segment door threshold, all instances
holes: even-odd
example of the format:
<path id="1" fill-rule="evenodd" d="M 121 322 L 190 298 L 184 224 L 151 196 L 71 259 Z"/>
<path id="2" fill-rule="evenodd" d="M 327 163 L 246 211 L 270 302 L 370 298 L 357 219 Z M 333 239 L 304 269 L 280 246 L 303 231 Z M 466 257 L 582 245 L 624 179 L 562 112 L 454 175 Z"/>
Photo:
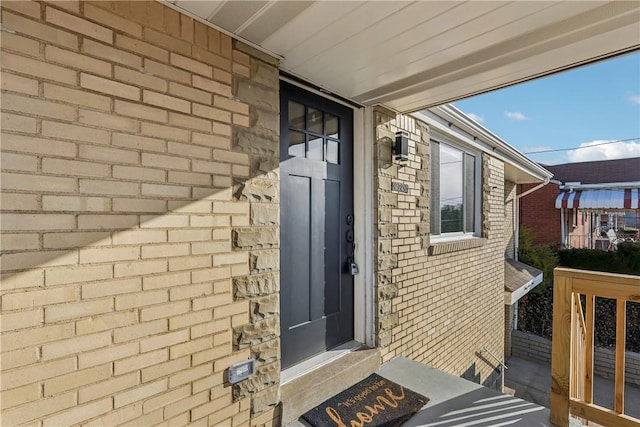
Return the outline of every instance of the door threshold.
<path id="1" fill-rule="evenodd" d="M 281 422 L 284 426 L 319 404 L 367 377 L 379 368 L 381 359 L 380 350 L 376 348 L 368 348 L 360 343 L 351 341 L 297 365 L 286 370 L 285 378 L 287 382 L 281 382 L 280 390 L 281 404 Z"/>
<path id="2" fill-rule="evenodd" d="M 281 372 L 280 384 L 283 385 L 327 364 L 330 363 L 343 356 L 362 347 L 364 345 L 356 341 L 350 341 L 340 345 L 310 358 L 286 369 Z"/>

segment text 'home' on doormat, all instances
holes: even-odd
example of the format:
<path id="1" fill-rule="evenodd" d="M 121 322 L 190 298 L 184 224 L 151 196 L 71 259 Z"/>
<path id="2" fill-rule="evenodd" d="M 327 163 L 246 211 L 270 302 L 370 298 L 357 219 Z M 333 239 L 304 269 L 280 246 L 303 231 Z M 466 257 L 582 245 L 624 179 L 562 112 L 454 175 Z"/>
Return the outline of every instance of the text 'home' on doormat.
<path id="1" fill-rule="evenodd" d="M 376 374 L 372 374 L 365 379 L 326 401 L 302 415 L 303 419 L 315 427 L 350 427 L 354 426 L 379 427 L 398 427 L 429 402 L 428 398 Z"/>

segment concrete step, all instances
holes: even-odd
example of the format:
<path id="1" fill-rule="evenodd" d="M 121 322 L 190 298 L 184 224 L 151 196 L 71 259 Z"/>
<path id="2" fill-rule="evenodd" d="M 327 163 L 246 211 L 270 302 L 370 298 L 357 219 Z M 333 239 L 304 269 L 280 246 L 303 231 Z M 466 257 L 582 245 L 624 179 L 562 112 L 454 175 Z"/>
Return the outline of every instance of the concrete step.
<path id="1" fill-rule="evenodd" d="M 325 364 L 281 385 L 282 419 L 282 425 L 301 426 L 299 422 L 294 422 L 299 416 L 335 395 L 362 380 L 377 370 L 380 365 L 380 353 L 378 349 L 361 348 L 347 353 L 337 359 Z"/>

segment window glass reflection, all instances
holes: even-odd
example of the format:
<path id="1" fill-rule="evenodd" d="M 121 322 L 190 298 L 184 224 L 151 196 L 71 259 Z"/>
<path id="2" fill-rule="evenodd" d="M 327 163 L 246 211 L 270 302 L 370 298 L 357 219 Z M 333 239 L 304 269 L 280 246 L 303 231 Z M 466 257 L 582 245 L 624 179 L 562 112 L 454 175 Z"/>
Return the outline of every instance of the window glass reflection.
<path id="1" fill-rule="evenodd" d="M 320 138 L 314 138 L 309 140 L 309 146 L 307 156 L 308 159 L 323 161 L 323 138 L 319 137 Z"/>
<path id="2" fill-rule="evenodd" d="M 330 137 L 338 139 L 339 137 L 339 118 L 330 114 L 325 115 L 326 124 L 325 126 L 326 134 Z"/>
<path id="3" fill-rule="evenodd" d="M 463 152 L 445 144 L 441 144 L 440 157 L 440 199 L 441 221 L 441 232 L 446 233 L 463 231 Z"/>
<path id="4" fill-rule="evenodd" d="M 339 164 L 339 142 L 331 140 L 326 140 L 326 160 L 328 163 Z"/>
<path id="5" fill-rule="evenodd" d="M 305 157 L 305 134 L 297 131 L 289 130 L 289 145 L 288 152 L 289 156 L 300 157 Z"/>
<path id="6" fill-rule="evenodd" d="M 317 109 L 309 107 L 308 110 L 308 125 L 307 129 L 312 132 L 320 134 L 324 133 L 323 132 L 323 112 Z"/>
<path id="7" fill-rule="evenodd" d="M 305 109 L 304 105 L 291 101 L 288 102 L 289 116 L 288 123 L 290 127 L 305 129 Z"/>

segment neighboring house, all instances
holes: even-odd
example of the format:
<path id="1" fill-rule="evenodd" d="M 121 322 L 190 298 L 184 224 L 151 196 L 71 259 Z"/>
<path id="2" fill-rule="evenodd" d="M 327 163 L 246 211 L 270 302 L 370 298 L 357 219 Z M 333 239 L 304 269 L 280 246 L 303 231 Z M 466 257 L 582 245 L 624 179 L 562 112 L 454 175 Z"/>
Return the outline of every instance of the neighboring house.
<path id="1" fill-rule="evenodd" d="M 640 157 L 626 159 L 571 163 L 544 167 L 554 174 L 553 180 L 547 185 L 521 198 L 520 223 L 534 232 L 534 244 L 560 245 L 573 248 L 583 248 L 614 249 L 617 242 L 627 239 L 639 240 L 640 216 Z M 519 189 L 520 194 L 526 191 L 533 185 L 524 185 Z"/>
<path id="2" fill-rule="evenodd" d="M 451 106 L 424 108 L 633 49 L 638 44 L 636 7 L 633 3 L 577 4 L 568 9 L 563 2 L 510 4 L 468 3 L 390 2 L 177 2 L 173 5 L 156 2 L 2 2 L 2 288 L 1 424 L 6 425 L 273 425 L 293 419 L 305 410 L 374 371 L 382 363 L 401 355 L 497 389 L 502 384 L 498 362 L 490 356 L 504 354 L 504 259 L 516 256 L 516 185 L 548 181 L 551 174 Z M 407 40 L 409 18 L 420 35 L 442 21 L 455 49 L 444 48 L 439 36 Z M 255 375 L 231 385 L 228 371 L 246 360 L 255 360 Z M 406 131 L 408 158 L 399 161 L 391 149 L 399 131 Z M 417 64 L 413 51 L 435 53 Z"/>

